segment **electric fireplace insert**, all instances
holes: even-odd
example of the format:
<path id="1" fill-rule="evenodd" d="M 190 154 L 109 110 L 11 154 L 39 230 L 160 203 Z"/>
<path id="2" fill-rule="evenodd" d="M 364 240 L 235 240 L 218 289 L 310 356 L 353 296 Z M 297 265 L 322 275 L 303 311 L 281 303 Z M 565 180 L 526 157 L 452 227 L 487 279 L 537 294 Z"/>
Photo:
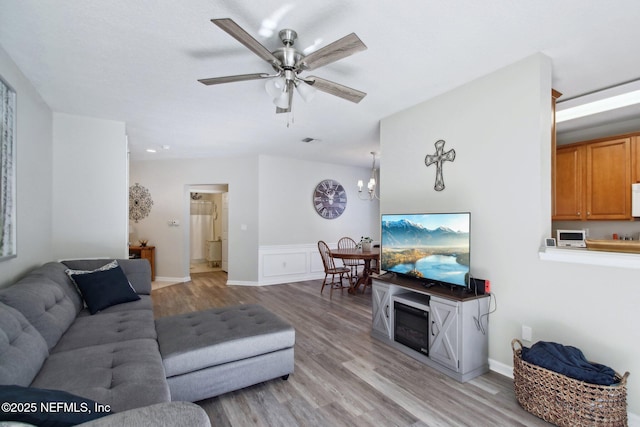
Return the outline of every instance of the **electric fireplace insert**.
<path id="1" fill-rule="evenodd" d="M 394 340 L 408 347 L 425 355 L 429 355 L 429 313 L 428 308 L 418 308 L 404 304 L 398 301 L 394 301 Z"/>

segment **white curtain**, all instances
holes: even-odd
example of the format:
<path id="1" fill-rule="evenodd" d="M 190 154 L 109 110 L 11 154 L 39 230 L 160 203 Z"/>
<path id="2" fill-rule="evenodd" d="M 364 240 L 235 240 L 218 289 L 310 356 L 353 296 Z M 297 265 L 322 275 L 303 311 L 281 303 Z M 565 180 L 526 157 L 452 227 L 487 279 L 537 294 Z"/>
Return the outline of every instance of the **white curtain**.
<path id="1" fill-rule="evenodd" d="M 190 205 L 191 209 L 190 222 L 190 256 L 192 261 L 202 261 L 206 259 L 207 253 L 207 240 L 213 240 L 212 211 L 213 211 L 212 202 L 208 201 L 192 200 Z"/>

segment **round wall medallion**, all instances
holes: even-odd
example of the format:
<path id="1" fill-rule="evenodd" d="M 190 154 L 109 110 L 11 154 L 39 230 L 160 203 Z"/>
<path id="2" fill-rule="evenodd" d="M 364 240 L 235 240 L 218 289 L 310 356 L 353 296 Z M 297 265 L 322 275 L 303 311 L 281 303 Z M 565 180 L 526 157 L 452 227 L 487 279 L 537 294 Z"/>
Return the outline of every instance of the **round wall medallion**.
<path id="1" fill-rule="evenodd" d="M 346 193 L 342 185 L 336 181 L 331 179 L 327 179 L 320 182 L 316 187 L 313 194 L 313 204 L 316 211 L 320 216 L 326 219 L 334 219 L 340 216 L 346 208 L 347 202 L 347 198 Z"/>
<path id="2" fill-rule="evenodd" d="M 149 192 L 148 189 L 137 183 L 129 188 L 129 219 L 135 221 L 136 223 L 149 215 L 153 201 Z"/>

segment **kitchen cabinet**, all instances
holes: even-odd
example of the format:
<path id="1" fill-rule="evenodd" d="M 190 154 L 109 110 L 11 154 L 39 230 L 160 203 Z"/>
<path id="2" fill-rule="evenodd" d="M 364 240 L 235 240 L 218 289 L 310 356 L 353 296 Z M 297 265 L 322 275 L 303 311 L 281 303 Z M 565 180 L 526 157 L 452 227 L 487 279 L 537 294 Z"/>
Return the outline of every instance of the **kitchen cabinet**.
<path id="1" fill-rule="evenodd" d="M 631 219 L 631 138 L 621 138 L 586 145 L 586 220 L 620 220 Z"/>
<path id="2" fill-rule="evenodd" d="M 560 147 L 556 150 L 556 182 L 553 220 L 631 220 L 631 193 L 632 169 L 636 163 L 632 156 L 632 136 L 596 140 L 589 142 Z"/>
<path id="3" fill-rule="evenodd" d="M 640 183 L 640 136 L 634 136 L 631 140 L 631 150 L 632 162 L 631 166 L 632 168 L 632 172 L 631 183 Z"/>
<path id="4" fill-rule="evenodd" d="M 556 152 L 556 180 L 554 211 L 553 220 L 578 220 L 582 218 L 583 186 L 583 174 L 584 152 L 583 147 L 570 146 L 566 147 L 558 148 Z"/>

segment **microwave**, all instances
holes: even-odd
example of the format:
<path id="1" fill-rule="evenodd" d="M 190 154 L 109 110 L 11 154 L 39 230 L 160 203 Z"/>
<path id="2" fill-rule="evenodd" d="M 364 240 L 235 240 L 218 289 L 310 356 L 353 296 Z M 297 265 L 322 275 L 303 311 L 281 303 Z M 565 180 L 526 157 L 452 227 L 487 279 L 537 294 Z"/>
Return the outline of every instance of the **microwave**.
<path id="1" fill-rule="evenodd" d="M 557 230 L 557 247 L 567 247 L 586 248 L 585 238 L 586 240 L 586 230 L 582 229 L 583 230 Z"/>

